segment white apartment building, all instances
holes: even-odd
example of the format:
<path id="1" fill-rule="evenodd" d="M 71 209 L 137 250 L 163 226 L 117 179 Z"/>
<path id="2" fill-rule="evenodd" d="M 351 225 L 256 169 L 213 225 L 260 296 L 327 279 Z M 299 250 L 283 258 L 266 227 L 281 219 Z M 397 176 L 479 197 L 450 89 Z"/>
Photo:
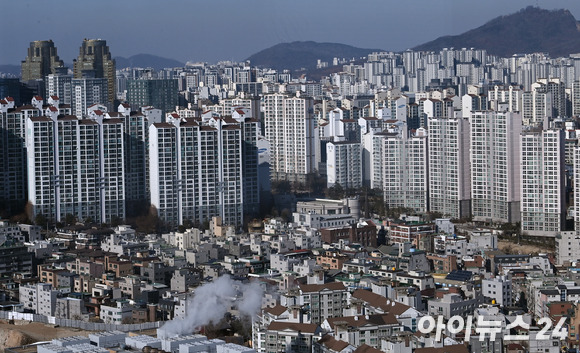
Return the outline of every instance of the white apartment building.
<path id="1" fill-rule="evenodd" d="M 157 210 L 159 217 L 170 224 L 177 225 L 187 220 L 194 222 L 203 222 L 219 215 L 225 224 L 234 225 L 241 224 L 243 216 L 242 149 L 242 131 L 239 124 L 233 119 L 212 118 L 204 122 L 185 119 L 175 116 L 165 123 L 158 123 L 151 125 L 149 142 L 151 203 Z"/>
<path id="2" fill-rule="evenodd" d="M 439 212 L 446 217 L 458 219 L 471 216 L 471 183 L 469 158 L 470 138 L 469 122 L 467 118 L 454 117 L 450 118 L 429 118 L 428 158 L 429 180 L 429 197 L 430 211 Z"/>
<path id="3" fill-rule="evenodd" d="M 564 82 L 559 78 L 539 78 L 536 82 L 531 85 L 531 89 L 533 92 L 546 93 L 551 96 L 552 110 L 545 116 L 552 118 L 569 116 L 566 105 L 566 86 Z"/>
<path id="4" fill-rule="evenodd" d="M 480 94 L 466 94 L 462 96 L 462 102 L 461 106 L 462 112 L 462 116 L 468 118 L 472 111 L 487 110 L 487 96 Z"/>
<path id="5" fill-rule="evenodd" d="M 501 87 L 496 85 L 493 90 L 488 90 L 488 97 L 490 108 L 493 110 L 501 111 L 506 110 L 510 112 L 517 112 L 521 111 L 522 99 L 522 91 L 516 86 Z M 505 109 L 500 109 L 503 107 Z"/>
<path id="6" fill-rule="evenodd" d="M 115 306 L 101 304 L 100 309 L 100 317 L 104 323 L 109 324 L 123 324 L 125 320 L 129 320 L 132 316 L 132 309 L 129 305 L 128 301 L 117 301 Z"/>
<path id="7" fill-rule="evenodd" d="M 27 132 L 26 138 L 28 169 L 28 197 L 33 209 L 34 216 L 42 214 L 50 219 L 61 221 L 67 214 L 71 214 L 82 220 L 90 219 L 102 223 L 109 223 L 115 218 L 125 219 L 124 162 L 124 135 L 123 122 L 118 119 L 80 120 L 74 116 L 54 116 L 34 117 L 27 119 Z"/>
<path id="8" fill-rule="evenodd" d="M 570 263 L 575 262 L 580 260 L 580 236 L 574 231 L 563 231 L 556 235 L 556 260 L 558 265 L 562 265 L 566 263 Z"/>
<path id="9" fill-rule="evenodd" d="M 106 78 L 88 78 L 76 79 L 72 78 L 72 110 L 73 114 L 79 117 L 84 117 L 87 113 L 87 108 L 94 104 L 100 104 L 108 102 L 108 84 Z"/>
<path id="10" fill-rule="evenodd" d="M 72 75 L 50 74 L 46 76 L 45 82 L 46 88 L 45 87 L 46 97 L 55 96 L 59 96 L 61 104 L 72 104 Z"/>
<path id="11" fill-rule="evenodd" d="M 387 134 L 384 140 L 383 151 L 383 187 L 386 205 L 390 208 L 402 207 L 411 208 L 418 212 L 428 212 L 428 164 L 427 141 L 427 131 L 423 128 L 416 129 L 415 133 L 409 134 L 405 124 L 398 132 Z"/>
<path id="12" fill-rule="evenodd" d="M 534 90 L 535 91 L 525 92 L 522 95 L 522 108 L 521 112 L 522 116 L 522 121 L 524 125 L 533 126 L 543 123 L 547 119 L 553 116 L 553 111 L 552 94 L 545 92 L 541 92 Z"/>
<path id="13" fill-rule="evenodd" d="M 565 228 L 565 181 L 564 158 L 564 130 L 534 130 L 522 132 L 521 137 L 521 184 L 521 229 L 530 235 L 555 237 L 557 233 Z"/>
<path id="14" fill-rule="evenodd" d="M 26 200 L 26 159 L 25 144 L 26 120 L 31 117 L 38 116 L 41 112 L 34 106 L 30 105 L 14 108 L 14 100 L 6 99 L 8 100 L 1 99 L 0 104 L 0 165 L 2 169 L 0 173 L 0 203 L 7 205 L 15 202 L 19 204 Z"/>
<path id="15" fill-rule="evenodd" d="M 124 121 L 125 143 L 124 149 L 125 155 L 125 191 L 127 207 L 128 211 L 133 211 L 144 203 L 149 202 L 149 152 L 148 148 L 149 128 L 153 123 L 158 123 L 162 122 L 162 117 L 161 110 L 148 107 L 142 107 L 140 112 L 131 112 L 131 108 L 129 104 L 120 104 L 118 107 L 118 113 L 110 113 L 106 116 L 112 117 L 116 114 L 120 116 Z"/>
<path id="16" fill-rule="evenodd" d="M 236 98 L 220 99 L 219 104 L 208 106 L 206 108 L 217 113 L 221 116 L 232 115 L 232 112 L 237 108 L 242 107 L 251 111 L 251 116 L 255 117 L 259 116 L 260 110 L 260 100 L 255 98 L 250 98 L 234 97 Z"/>
<path id="17" fill-rule="evenodd" d="M 338 184 L 344 188 L 358 188 L 362 187 L 362 157 L 361 144 L 357 142 L 339 141 L 337 142 L 330 142 L 326 145 L 327 163 L 327 183 L 328 187 Z"/>
<path id="18" fill-rule="evenodd" d="M 505 112 L 479 111 L 472 114 L 470 123 L 471 127 L 471 179 L 472 213 L 475 221 L 502 222 L 516 222 L 520 220 L 520 151 L 519 136 L 522 129 L 521 118 L 519 114 Z"/>
<path id="19" fill-rule="evenodd" d="M 343 314 L 343 310 L 347 308 L 349 292 L 342 282 L 329 282 L 331 283 L 309 284 L 302 284 L 296 289 L 291 290 L 286 294 L 281 297 L 281 305 L 288 307 L 297 306 L 309 306 L 310 316 L 310 323 L 320 324 L 326 319 L 334 317 L 341 317 Z"/>
<path id="20" fill-rule="evenodd" d="M 292 97 L 282 94 L 268 94 L 263 97 L 263 106 L 265 125 L 265 137 L 271 143 L 270 159 L 272 180 L 286 180 L 294 182 L 305 182 L 307 174 L 315 172 L 317 164 L 316 151 L 318 136 L 315 130 L 314 118 L 313 99 L 308 97 L 299 97 L 297 92 L 297 96 Z"/>
<path id="21" fill-rule="evenodd" d="M 512 306 L 512 282 L 510 278 L 506 276 L 498 276 L 496 277 L 482 280 L 482 295 L 486 298 L 495 300 L 495 303 L 504 306 Z"/>
<path id="22" fill-rule="evenodd" d="M 363 134 L 361 139 L 362 145 L 362 154 L 363 176 L 364 184 L 369 186 L 373 189 L 378 188 L 383 189 L 383 149 L 385 134 L 376 129 L 364 134 Z"/>
<path id="23" fill-rule="evenodd" d="M 19 287 L 19 299 L 24 309 L 32 310 L 36 314 L 48 316 L 53 316 L 56 306 L 57 298 L 60 292 L 57 290 L 52 289 L 52 285 L 47 283 L 36 283 L 38 284 L 24 285 Z"/>
<path id="24" fill-rule="evenodd" d="M 574 163 L 573 184 L 574 190 L 580 190 L 580 173 L 578 172 L 580 167 L 580 147 L 574 147 Z M 580 197 L 574 197 L 574 218 L 575 228 L 576 234 L 580 236 Z"/>
<path id="25" fill-rule="evenodd" d="M 576 80 L 572 83 L 571 95 L 572 111 L 572 116 L 579 116 L 580 114 L 580 81 Z"/>

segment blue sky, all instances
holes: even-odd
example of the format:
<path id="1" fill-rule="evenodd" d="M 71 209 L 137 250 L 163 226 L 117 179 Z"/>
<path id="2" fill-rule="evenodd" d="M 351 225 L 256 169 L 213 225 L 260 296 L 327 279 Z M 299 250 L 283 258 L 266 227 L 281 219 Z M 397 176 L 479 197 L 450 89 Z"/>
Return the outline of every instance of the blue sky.
<path id="1" fill-rule="evenodd" d="M 18 64 L 24 59 L 29 42 L 35 40 L 54 39 L 60 58 L 69 63 L 76 57 L 83 38 L 101 38 L 107 40 L 113 56 L 128 56 L 141 53 L 148 53 L 184 61 L 242 60 L 256 52 L 282 42 L 309 40 L 342 43 L 364 48 L 375 48 L 389 50 L 403 50 L 444 35 L 458 34 L 481 25 L 495 17 L 512 13 L 530 5 L 551 9 L 568 8 L 576 18 L 580 20 L 580 0 L 487 0 L 483 1 L 461 0 L 289 0 L 285 1 L 271 0 L 59 0 L 48 2 L 44 0 L 2 0 L 0 19 L 0 64 Z"/>

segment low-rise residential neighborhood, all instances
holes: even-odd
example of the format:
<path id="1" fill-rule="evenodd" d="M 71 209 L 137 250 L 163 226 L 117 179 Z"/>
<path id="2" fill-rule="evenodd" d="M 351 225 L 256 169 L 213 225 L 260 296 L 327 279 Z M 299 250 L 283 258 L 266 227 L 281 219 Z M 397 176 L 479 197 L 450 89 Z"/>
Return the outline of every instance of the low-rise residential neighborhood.
<path id="1" fill-rule="evenodd" d="M 522 254 L 506 253 L 498 249 L 498 237 L 505 237 L 500 229 L 475 227 L 467 222 L 453 225 L 446 219 L 412 221 L 427 230 L 420 240 L 414 236 L 402 242 L 401 232 L 406 216 L 390 220 L 365 219 L 354 213 L 356 219 L 343 228 L 313 228 L 302 222 L 287 222 L 279 218 L 254 221 L 252 232 L 192 228 L 157 235 L 137 233 L 128 224 L 106 229 L 85 226 L 79 223 L 31 238 L 6 221 L 1 228 L 2 248 L 18 249 L 22 256 L 1 258 L 1 267 L 18 268 L 18 272 L 5 272 L 0 287 L 0 317 L 17 318 L 32 314 L 46 318 L 46 322 L 108 324 L 119 329 L 117 343 L 110 343 L 115 332 L 101 338 L 109 344 L 139 349 L 173 343 L 171 351 L 254 352 L 422 352 L 513 351 L 513 347 L 527 347 L 528 352 L 556 352 L 563 346 L 577 346 L 577 328 L 574 324 L 580 298 L 577 262 L 544 254 Z M 224 303 L 224 315 L 172 336 L 167 322 L 187 322 L 191 315 L 199 315 L 195 297 L 209 286 L 228 276 L 237 288 L 229 305 Z M 555 327 L 561 318 L 566 318 L 566 337 L 532 345 L 531 340 L 545 324 L 544 317 Z M 493 340 L 481 332 L 484 321 L 497 322 L 499 331 Z M 162 330 L 157 336 L 131 336 L 136 326 Z M 238 345 L 198 334 L 215 335 L 216 325 L 223 326 L 218 337 L 239 336 Z M 59 352 L 70 343 L 57 342 L 38 347 L 38 352 Z M 254 295 L 257 303 L 250 315 L 240 304 L 247 295 Z M 332 200 L 300 200 L 303 206 L 328 205 Z M 80 337 L 70 349 L 75 352 L 88 342 Z M 467 321 L 457 329 L 446 326 L 459 319 Z M 255 285 L 260 291 L 248 294 L 245 285 Z M 430 318 L 442 321 L 428 332 Z M 387 232 L 383 241 L 378 240 L 380 231 Z M 90 338 L 90 344 L 106 347 Z M 92 239 L 87 243 L 70 239 Z M 299 209 L 293 219 L 301 219 Z M 306 244 L 301 234 L 309 234 Z"/>

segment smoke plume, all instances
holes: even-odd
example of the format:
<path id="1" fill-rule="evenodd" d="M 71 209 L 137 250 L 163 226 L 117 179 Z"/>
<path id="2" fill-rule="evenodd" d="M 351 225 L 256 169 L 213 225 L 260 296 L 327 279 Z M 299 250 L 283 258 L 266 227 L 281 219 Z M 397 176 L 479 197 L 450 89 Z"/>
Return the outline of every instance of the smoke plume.
<path id="1" fill-rule="evenodd" d="M 172 320 L 164 324 L 158 331 L 159 338 L 168 338 L 180 335 L 190 334 L 197 329 L 210 323 L 215 323 L 222 319 L 230 308 L 237 308 L 241 314 L 253 317 L 260 309 L 263 292 L 259 284 L 255 283 L 245 284 L 241 282 L 232 280 L 229 275 L 225 275 L 196 289 L 194 295 L 187 303 L 185 318 Z"/>

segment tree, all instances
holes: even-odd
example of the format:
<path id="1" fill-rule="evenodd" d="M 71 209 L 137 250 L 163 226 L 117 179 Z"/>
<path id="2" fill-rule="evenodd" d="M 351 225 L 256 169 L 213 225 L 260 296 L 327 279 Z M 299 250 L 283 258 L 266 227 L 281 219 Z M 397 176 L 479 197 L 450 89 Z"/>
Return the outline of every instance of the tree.
<path id="1" fill-rule="evenodd" d="M 520 234 L 520 222 L 515 222 L 517 223 L 505 223 L 501 225 L 501 229 L 503 232 L 505 236 L 509 236 L 518 235 Z"/>
<path id="2" fill-rule="evenodd" d="M 334 185 L 327 189 L 327 193 L 326 193 L 328 198 L 331 199 L 339 200 L 344 198 L 345 194 L 345 192 L 342 186 L 338 183 L 334 184 Z"/>
<path id="3" fill-rule="evenodd" d="M 434 221 L 434 220 L 439 218 L 443 218 L 443 214 L 440 212 L 427 212 L 427 220 L 430 221 Z"/>
<path id="4" fill-rule="evenodd" d="M 325 194 L 324 193 L 324 191 L 326 187 L 326 178 L 320 176 L 315 173 L 309 173 L 306 177 L 306 181 L 307 189 L 313 194 L 317 196 Z"/>
<path id="5" fill-rule="evenodd" d="M 397 219 L 399 218 L 401 214 L 414 215 L 415 211 L 411 208 L 399 207 L 395 207 L 397 208 L 389 208 L 386 212 L 387 216 L 391 218 Z"/>
<path id="6" fill-rule="evenodd" d="M 291 192 L 292 191 L 292 187 L 289 181 L 283 180 L 279 181 L 272 181 L 271 185 L 272 191 L 273 193 L 278 194 L 286 194 Z"/>
<path id="7" fill-rule="evenodd" d="M 288 222 L 292 221 L 292 213 L 289 209 L 285 208 L 281 211 L 280 217 L 286 222 Z"/>
<path id="8" fill-rule="evenodd" d="M 66 214 L 64 221 L 65 224 L 70 226 L 76 224 L 76 216 L 70 213 Z"/>
<path id="9" fill-rule="evenodd" d="M 122 324 L 132 324 L 134 323 L 134 319 L 131 317 L 125 317 L 124 319 L 123 317 Z"/>
<path id="10" fill-rule="evenodd" d="M 34 222 L 35 224 L 43 228 L 47 227 L 48 225 L 48 221 L 47 217 L 42 214 L 37 214 L 34 220 Z"/>
<path id="11" fill-rule="evenodd" d="M 123 224 L 123 220 L 119 217 L 115 216 L 111 218 L 111 222 L 110 222 L 112 227 L 116 227 L 122 224 Z"/>
<path id="12" fill-rule="evenodd" d="M 32 223 L 25 212 L 22 212 L 18 214 L 11 217 L 10 220 L 13 223 L 26 224 L 30 224 Z"/>
<path id="13" fill-rule="evenodd" d="M 150 234 L 154 233 L 158 233 L 161 229 L 162 223 L 158 216 L 156 207 L 151 206 L 148 214 L 140 216 L 135 219 L 136 227 L 137 225 L 137 230 L 141 232 Z"/>

